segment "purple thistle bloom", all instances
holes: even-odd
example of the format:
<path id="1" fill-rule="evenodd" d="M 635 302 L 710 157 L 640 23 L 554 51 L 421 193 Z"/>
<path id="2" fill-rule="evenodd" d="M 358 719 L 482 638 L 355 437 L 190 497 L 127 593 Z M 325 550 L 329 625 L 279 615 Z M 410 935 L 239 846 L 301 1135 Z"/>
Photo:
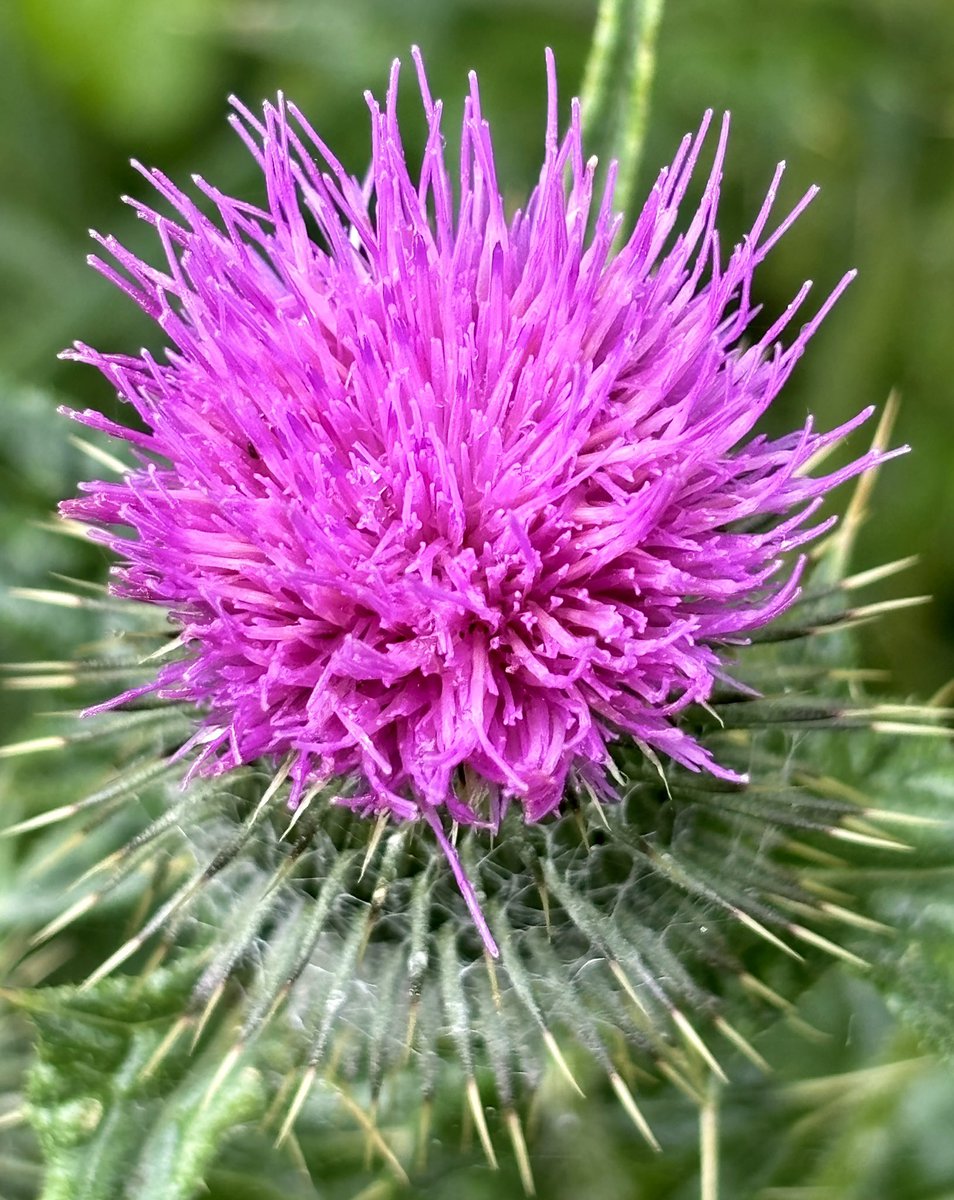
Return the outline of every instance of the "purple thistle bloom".
<path id="1" fill-rule="evenodd" d="M 673 233 L 711 118 L 660 174 L 629 237 L 617 251 L 611 177 L 592 217 L 595 161 L 583 157 L 578 104 L 559 142 L 554 64 L 548 55 L 549 103 L 543 171 L 525 208 L 508 217 L 497 181 L 490 135 L 473 75 L 464 114 L 457 194 L 444 157 L 440 110 L 414 52 L 429 134 L 418 178 L 406 165 L 396 114 L 399 67 L 394 67 L 383 113 L 372 98 L 372 169 L 363 185 L 348 174 L 293 104 L 266 105 L 262 122 L 239 103 L 231 121 L 262 169 L 268 194 L 264 209 L 194 181 L 218 212 L 214 222 L 158 170 L 143 172 L 178 217 L 129 201 L 157 231 L 168 263 L 159 271 L 108 238 L 99 239 L 121 269 L 91 261 L 155 319 L 175 348 L 162 359 L 103 354 L 79 344 L 68 356 L 96 365 L 140 415 L 147 432 L 127 430 L 90 411 L 73 416 L 134 446 L 138 464 L 117 483 L 91 482 L 62 512 L 92 525 L 124 529 L 98 535 L 119 554 L 114 593 L 170 609 L 187 652 L 147 685 L 110 703 L 153 691 L 202 710 L 194 770 L 220 772 L 266 757 L 289 763 L 294 807 L 305 789 L 343 775 L 358 782 L 343 804 L 432 825 L 490 948 L 494 947 L 444 829 L 447 820 L 496 828 L 512 799 L 536 822 L 558 807 L 569 779 L 605 793 L 609 743 L 623 734 L 688 768 L 734 779 L 678 721 L 686 706 L 705 702 L 726 670 L 723 651 L 788 608 L 797 593 L 801 562 L 786 568 L 784 556 L 829 526 L 811 519 L 827 490 L 873 463 L 873 454 L 822 478 L 805 473 L 811 459 L 866 419 L 868 411 L 828 434 L 806 427 L 776 441 L 752 432 L 851 276 L 847 275 L 784 349 L 779 343 L 811 285 L 756 342 L 741 341 L 758 311 L 751 298 L 754 270 L 813 196 L 813 188 L 771 233 L 767 229 L 782 166 L 749 233 L 724 261 L 715 228 L 727 119 L 701 201 L 683 235 Z"/>

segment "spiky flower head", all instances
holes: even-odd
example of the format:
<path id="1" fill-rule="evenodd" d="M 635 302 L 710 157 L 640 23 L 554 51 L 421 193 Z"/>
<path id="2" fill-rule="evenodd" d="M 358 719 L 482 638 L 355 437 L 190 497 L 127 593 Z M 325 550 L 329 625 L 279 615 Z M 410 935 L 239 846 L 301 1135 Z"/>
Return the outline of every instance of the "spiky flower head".
<path id="1" fill-rule="evenodd" d="M 169 609 L 184 648 L 146 685 L 110 703 L 151 692 L 196 706 L 202 719 L 189 746 L 194 771 L 214 773 L 269 758 L 287 765 L 293 807 L 309 787 L 337 778 L 343 804 L 432 825 L 470 902 L 473 898 L 445 833 L 446 821 L 497 827 L 512 800 L 536 823 L 560 806 L 568 785 L 605 793 L 610 743 L 623 736 L 688 768 L 734 778 L 680 722 L 687 706 L 707 703 L 734 646 L 786 609 L 797 593 L 800 566 L 784 557 L 826 527 L 812 518 L 826 491 L 873 460 L 813 478 L 809 462 L 868 415 L 826 434 L 807 425 L 780 440 L 752 433 L 849 276 L 800 330 L 780 343 L 809 291 L 807 284 L 778 320 L 750 341 L 755 270 L 812 195 L 769 229 L 781 166 L 747 236 L 724 256 L 715 226 L 728 123 L 724 121 L 701 199 L 683 234 L 674 233 L 710 122 L 682 143 L 620 247 L 611 168 L 603 195 L 594 199 L 595 160 L 584 157 L 577 104 L 561 142 L 552 58 L 544 163 L 524 209 L 507 213 L 474 76 L 464 108 L 459 183 L 446 164 L 440 113 L 415 52 L 428 136 L 419 170 L 407 164 L 397 121 L 397 64 L 383 111 L 371 97 L 372 163 L 364 184 L 349 174 L 293 104 L 266 105 L 261 121 L 239 103 L 231 120 L 265 176 L 265 206 L 230 197 L 197 177 L 214 218 L 156 170 L 144 172 L 176 216 L 129 201 L 157 231 L 167 262 L 157 270 L 108 237 L 100 240 L 119 268 L 92 261 L 156 320 L 173 347 L 162 359 L 103 354 L 80 344 L 69 356 L 99 366 L 146 427 L 127 430 L 90 411 L 74 416 L 134 446 L 138 462 L 118 483 L 92 482 L 63 512 L 93 525 L 121 559 L 111 584 L 116 594 Z"/>

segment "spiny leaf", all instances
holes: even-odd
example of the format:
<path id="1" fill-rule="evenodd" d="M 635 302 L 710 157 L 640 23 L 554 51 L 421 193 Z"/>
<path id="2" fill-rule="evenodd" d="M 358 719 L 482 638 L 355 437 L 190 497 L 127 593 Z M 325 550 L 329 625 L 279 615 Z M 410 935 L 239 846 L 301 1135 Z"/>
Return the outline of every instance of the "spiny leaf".
<path id="1" fill-rule="evenodd" d="M 852 876 L 852 887 L 863 899 L 864 910 L 895 929 L 894 938 L 858 937 L 864 953 L 874 962 L 879 984 L 897 1013 L 916 1030 L 925 1043 L 949 1058 L 954 1056 L 954 946 L 950 935 L 954 924 L 954 749 L 949 742 L 934 741 L 898 744 L 890 755 L 879 754 L 876 747 L 869 747 L 869 756 L 857 765 L 857 784 L 873 807 L 890 806 L 901 816 L 912 818 L 907 824 L 895 827 L 916 850 L 909 859 L 883 854 Z M 843 873 L 833 870 L 826 873 L 836 884 Z"/>
<path id="2" fill-rule="evenodd" d="M 147 1075 L 143 1071 L 179 1015 L 194 981 L 194 966 L 185 962 L 172 971 L 157 971 L 144 979 L 121 978 L 105 981 L 87 992 L 68 987 L 13 993 L 9 998 L 29 1015 L 37 1029 L 37 1057 L 27 1079 L 28 1116 L 42 1146 L 47 1168 L 42 1200 L 192 1200 L 230 1130 L 261 1115 L 264 1095 L 261 1077 L 252 1067 L 234 1073 L 210 1099 L 205 1096 L 222 1052 L 214 1040 L 193 1057 L 187 1047 L 170 1048 L 159 1069 Z"/>

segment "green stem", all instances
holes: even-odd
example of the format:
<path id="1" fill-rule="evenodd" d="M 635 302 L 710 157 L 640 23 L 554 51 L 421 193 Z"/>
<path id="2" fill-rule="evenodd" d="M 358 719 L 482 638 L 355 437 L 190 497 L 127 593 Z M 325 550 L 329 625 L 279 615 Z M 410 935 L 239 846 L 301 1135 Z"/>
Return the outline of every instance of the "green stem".
<path id="1" fill-rule="evenodd" d="M 631 56 L 632 63 L 619 155 L 619 172 L 616 191 L 616 203 L 620 211 L 627 212 L 635 186 L 641 161 L 648 121 L 655 70 L 657 41 L 663 13 L 664 0 L 642 0 L 635 42 Z"/>
<path id="2" fill-rule="evenodd" d="M 705 1100 L 700 1110 L 699 1121 L 700 1163 L 700 1200 L 718 1200 L 719 1190 L 719 1087 L 717 1079 L 711 1078 L 707 1086 Z"/>
<path id="3" fill-rule="evenodd" d="M 613 70 L 619 56 L 619 49 L 624 37 L 624 13 L 631 0 L 600 0 L 590 51 L 585 67 L 580 99 L 582 115 L 582 127 L 585 142 L 597 134 L 597 130 L 606 114 L 613 92 Z"/>
<path id="4" fill-rule="evenodd" d="M 626 213 L 636 184 L 648 122 L 659 29 L 663 17 L 664 0 L 600 0 L 592 45 L 585 69 L 581 95 L 582 120 L 585 145 L 604 159 L 616 159 L 618 166 L 615 200 L 617 209 Z"/>

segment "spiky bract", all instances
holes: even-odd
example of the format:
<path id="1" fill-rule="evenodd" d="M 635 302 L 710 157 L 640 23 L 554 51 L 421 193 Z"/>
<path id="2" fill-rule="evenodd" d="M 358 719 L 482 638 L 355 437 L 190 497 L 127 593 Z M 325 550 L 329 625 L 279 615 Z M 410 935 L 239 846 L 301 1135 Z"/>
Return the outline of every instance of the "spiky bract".
<path id="1" fill-rule="evenodd" d="M 844 890 L 857 856 L 889 862 L 906 848 L 865 809 L 854 774 L 842 775 L 850 731 L 894 722 L 897 732 L 944 715 L 929 709 L 867 705 L 851 698 L 859 683 L 832 631 L 875 612 L 848 607 L 851 581 L 815 587 L 797 601 L 792 620 L 746 657 L 744 691 L 722 690 L 691 728 L 746 784 L 671 769 L 665 782 L 639 748 L 618 741 L 613 748 L 621 802 L 602 809 L 595 797 L 573 794 L 559 819 L 526 824 L 511 810 L 493 842 L 480 828 L 463 831 L 456 847 L 499 941 L 499 963 L 482 951 L 468 908 L 425 829 L 388 819 L 374 825 L 334 803 L 335 792 L 310 792 L 290 816 L 290 781 L 258 768 L 238 768 L 225 780 L 197 779 L 180 792 L 168 760 L 192 725 L 189 710 L 141 701 L 125 713 L 101 715 L 62 735 L 116 740 L 117 775 L 96 794 L 23 823 L 24 832 L 70 816 L 93 825 L 115 814 L 124 829 L 131 796 L 155 813 L 155 819 L 92 871 L 87 891 L 37 935 L 41 940 L 60 932 L 140 876 L 163 879 L 148 918 L 88 979 L 93 988 L 153 943 L 194 965 L 192 993 L 162 1052 L 214 1028 L 231 1040 L 212 1086 L 246 1062 L 286 1065 L 274 1122 L 287 1134 L 314 1087 L 331 1088 L 363 1122 L 349 1095 L 400 1126 L 417 1119 L 424 1148 L 431 1100 L 458 1096 L 468 1106 L 492 1162 L 501 1133 L 509 1137 L 530 1178 L 518 1112 L 546 1072 L 590 1086 L 601 1071 L 647 1141 L 656 1141 L 632 1092 L 634 1078 L 654 1088 L 649 1070 L 695 1096 L 709 1075 L 738 1069 L 737 1052 L 763 1067 L 761 1055 L 748 1039 L 755 1005 L 789 1011 L 784 993 L 813 977 L 820 960 L 833 957 L 862 965 L 840 937 L 840 927 L 876 930 Z M 153 611 L 142 605 L 127 631 L 147 632 Z M 492 1094 L 503 1118 L 486 1122 L 480 1097 Z"/>

